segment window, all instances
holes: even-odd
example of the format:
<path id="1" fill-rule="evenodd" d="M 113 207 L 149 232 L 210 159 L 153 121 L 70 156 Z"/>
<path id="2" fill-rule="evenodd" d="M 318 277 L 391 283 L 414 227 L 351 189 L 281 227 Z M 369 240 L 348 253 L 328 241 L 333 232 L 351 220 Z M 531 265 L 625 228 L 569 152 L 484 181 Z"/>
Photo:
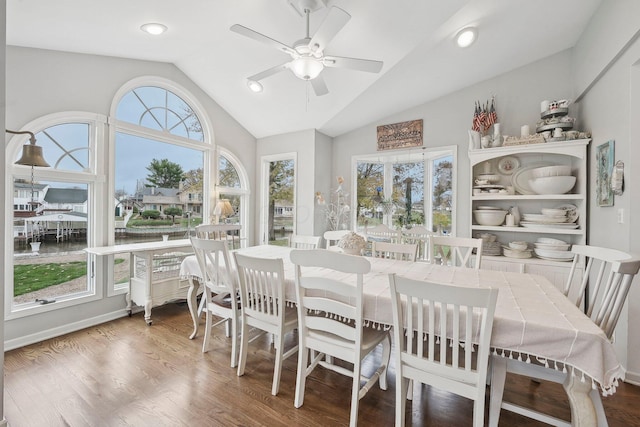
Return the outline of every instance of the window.
<path id="1" fill-rule="evenodd" d="M 358 156 L 354 158 L 354 174 L 355 190 L 352 203 L 357 208 L 352 211 L 358 231 L 382 223 L 394 228 L 409 228 L 415 225 L 424 225 L 431 230 L 445 234 L 454 233 L 454 201 L 455 189 L 454 185 L 455 147 L 449 148 L 445 147 L 404 152 L 381 153 L 367 156 Z"/>
<path id="2" fill-rule="evenodd" d="M 72 305 L 90 298 L 96 298 L 100 296 L 88 277 L 88 258 L 84 249 L 88 247 L 93 227 L 93 195 L 99 185 L 96 173 L 96 140 L 103 135 L 101 123 L 95 115 L 67 114 L 61 113 L 42 118 L 27 126 L 31 129 L 42 129 L 35 132 L 37 143 L 43 150 L 43 157 L 51 166 L 34 168 L 21 165 L 9 164 L 7 168 L 14 190 L 6 193 L 11 199 L 5 205 L 15 207 L 12 215 L 13 243 L 12 250 L 7 252 L 8 261 L 5 280 L 13 285 L 6 287 L 6 312 L 8 317 L 19 317 L 35 312 L 51 310 Z M 18 160 L 25 138 L 13 138 L 8 146 L 8 159 Z"/>
<path id="3" fill-rule="evenodd" d="M 289 236 L 295 232 L 295 212 L 293 208 L 295 204 L 296 158 L 296 152 L 272 156 L 263 156 L 262 161 L 262 180 L 264 184 L 262 191 L 261 242 L 263 244 L 287 245 Z"/>

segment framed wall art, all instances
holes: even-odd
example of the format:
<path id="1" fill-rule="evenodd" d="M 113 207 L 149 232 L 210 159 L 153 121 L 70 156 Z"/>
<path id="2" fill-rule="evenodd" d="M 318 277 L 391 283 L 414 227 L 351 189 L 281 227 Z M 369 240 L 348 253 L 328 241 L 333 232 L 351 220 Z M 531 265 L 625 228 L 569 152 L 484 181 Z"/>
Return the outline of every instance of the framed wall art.
<path id="1" fill-rule="evenodd" d="M 614 157 L 614 148 L 615 142 L 611 140 L 596 147 L 596 174 L 596 198 L 598 206 L 604 207 L 613 206 L 614 204 L 614 194 L 610 184 L 613 171 Z"/>
<path id="2" fill-rule="evenodd" d="M 377 151 L 403 148 L 418 147 L 423 145 L 423 119 L 378 126 L 377 129 Z"/>

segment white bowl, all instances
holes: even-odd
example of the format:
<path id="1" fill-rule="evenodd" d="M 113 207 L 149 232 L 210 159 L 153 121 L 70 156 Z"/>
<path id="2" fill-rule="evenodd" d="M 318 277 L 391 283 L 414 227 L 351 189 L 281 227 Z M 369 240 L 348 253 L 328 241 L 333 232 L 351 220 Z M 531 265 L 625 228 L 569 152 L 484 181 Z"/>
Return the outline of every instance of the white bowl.
<path id="1" fill-rule="evenodd" d="M 534 243 L 535 250 L 536 249 L 548 250 L 561 251 L 568 251 L 571 245 L 569 244 L 554 244 L 538 243 Z"/>
<path id="2" fill-rule="evenodd" d="M 481 174 L 477 176 L 477 179 L 481 181 L 486 181 L 490 184 L 498 182 L 500 179 L 500 175 L 492 174 Z"/>
<path id="3" fill-rule="evenodd" d="M 564 245 L 569 243 L 559 239 L 549 238 L 538 238 L 537 241 L 537 243 L 549 244 L 557 244 Z"/>
<path id="4" fill-rule="evenodd" d="M 546 177 L 559 176 L 567 176 L 571 175 L 571 166 L 557 165 L 559 166 L 548 166 L 544 167 L 536 168 L 532 170 L 532 174 L 534 178 Z"/>
<path id="5" fill-rule="evenodd" d="M 551 176 L 549 177 L 534 178 L 529 180 L 529 187 L 537 194 L 565 194 L 573 188 L 576 182 L 576 176 Z"/>
<path id="6" fill-rule="evenodd" d="M 567 251 L 563 251 L 544 249 L 535 248 L 534 250 L 535 254 L 539 257 L 553 259 L 561 261 L 568 261 L 573 260 L 574 256 L 573 252 Z"/>
<path id="7" fill-rule="evenodd" d="M 502 225 L 508 211 L 504 210 L 474 210 L 473 214 L 476 221 L 479 225 L 496 226 Z"/>
<path id="8" fill-rule="evenodd" d="M 527 242 L 523 241 L 514 241 L 509 243 L 509 248 L 513 250 L 522 251 L 528 250 L 528 246 Z"/>

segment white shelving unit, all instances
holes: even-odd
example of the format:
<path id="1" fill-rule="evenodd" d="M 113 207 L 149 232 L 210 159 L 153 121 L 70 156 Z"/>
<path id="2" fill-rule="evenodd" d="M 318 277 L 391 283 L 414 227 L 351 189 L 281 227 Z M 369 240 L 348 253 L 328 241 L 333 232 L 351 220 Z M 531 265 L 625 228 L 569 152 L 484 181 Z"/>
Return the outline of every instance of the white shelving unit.
<path id="1" fill-rule="evenodd" d="M 590 139 L 563 141 L 482 149 L 469 151 L 471 173 L 469 186 L 473 189 L 475 176 L 488 172 L 500 175 L 498 185 L 511 186 L 512 173 L 501 173 L 498 166 L 503 158 L 515 158 L 520 168 L 538 164 L 569 165 L 577 181 L 570 193 L 558 195 L 542 195 L 487 193 L 475 195 L 470 190 L 471 198 L 470 204 L 472 212 L 479 206 L 495 206 L 507 210 L 517 205 L 521 217 L 525 214 L 540 214 L 541 208 L 554 208 L 564 204 L 576 205 L 579 215 L 577 221 L 578 227 L 574 229 L 547 227 L 536 224 L 535 228 L 525 227 L 488 226 L 476 224 L 473 215 L 470 215 L 469 230 L 471 236 L 476 237 L 485 232 L 498 235 L 498 241 L 505 245 L 512 241 L 525 241 L 532 244 L 540 237 L 547 237 L 560 239 L 572 244 L 586 244 L 587 240 L 586 228 L 587 220 L 587 149 Z M 561 290 L 566 281 L 572 263 L 535 258 L 535 254 L 533 258 L 523 259 L 500 256 L 483 256 L 482 267 L 495 270 L 524 272 L 544 275 Z"/>

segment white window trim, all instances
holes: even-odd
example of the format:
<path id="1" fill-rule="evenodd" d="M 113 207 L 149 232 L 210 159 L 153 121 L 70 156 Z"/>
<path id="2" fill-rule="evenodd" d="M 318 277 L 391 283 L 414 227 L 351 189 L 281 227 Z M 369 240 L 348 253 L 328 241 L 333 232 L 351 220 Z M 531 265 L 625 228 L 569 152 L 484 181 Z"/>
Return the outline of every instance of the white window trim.
<path id="1" fill-rule="evenodd" d="M 433 173 L 432 166 L 434 160 L 447 156 L 453 156 L 452 183 L 452 189 L 454 196 L 452 199 L 452 213 L 451 234 L 455 237 L 457 228 L 456 224 L 457 210 L 457 170 L 458 166 L 457 151 L 457 145 L 451 145 L 449 146 L 434 147 L 406 150 L 393 150 L 370 154 L 353 155 L 351 163 L 351 206 L 357 206 L 357 193 L 356 189 L 357 181 L 357 163 L 361 162 L 380 163 L 384 164 L 384 197 L 391 197 L 392 188 L 391 163 L 407 160 L 412 157 L 422 156 L 425 163 L 425 178 L 424 187 L 429 189 L 429 194 L 431 194 Z M 431 216 L 426 213 L 432 211 L 432 197 L 425 198 L 424 204 L 426 228 L 431 229 L 433 225 Z M 355 227 L 357 223 L 357 214 L 356 209 L 351 209 L 351 223 Z"/>
<path id="2" fill-rule="evenodd" d="M 96 201 L 105 184 L 105 177 L 102 169 L 96 160 L 101 155 L 97 151 L 103 148 L 97 142 L 105 139 L 105 131 L 106 117 L 98 114 L 76 111 L 60 112 L 41 117 L 24 125 L 20 130 L 29 130 L 35 134 L 52 126 L 71 123 L 85 123 L 89 125 L 89 148 L 90 152 L 89 161 L 93 172 L 76 172 L 50 169 L 46 170 L 35 170 L 35 177 L 55 181 L 75 182 L 87 185 L 88 193 L 88 206 L 89 220 L 87 224 L 87 246 L 93 245 L 96 237 L 95 231 L 100 230 L 99 216 L 94 214 L 98 208 Z M 66 308 L 85 303 L 102 299 L 103 295 L 103 286 L 96 286 L 96 282 L 91 280 L 91 271 L 96 269 L 88 255 L 87 261 L 91 269 L 87 270 L 88 290 L 81 293 L 60 297 L 56 297 L 56 303 L 40 305 L 34 302 L 30 304 L 22 304 L 17 309 L 13 303 L 13 262 L 14 252 L 13 247 L 14 241 L 12 233 L 13 227 L 13 215 L 5 215 L 5 262 L 4 283 L 12 286 L 5 286 L 5 321 Z M 5 206 L 13 206 L 13 177 L 22 177 L 30 179 L 31 169 L 12 163 L 28 139 L 27 135 L 16 135 L 9 140 L 6 149 L 6 157 L 7 161 L 5 173 L 7 177 L 5 184 Z"/>
<path id="3" fill-rule="evenodd" d="M 211 196 L 212 200 L 210 206 L 215 206 L 218 198 L 221 193 L 241 196 L 241 207 L 240 218 L 242 226 L 240 233 L 240 238 L 241 242 L 247 242 L 247 239 L 250 234 L 249 214 L 250 208 L 249 204 L 251 192 L 248 175 L 245 169 L 237 156 L 227 149 L 223 147 L 217 146 L 216 151 L 215 161 L 216 165 L 215 174 L 216 178 L 215 187 L 212 192 Z M 225 157 L 233 166 L 237 172 L 240 183 L 240 188 L 221 186 L 219 185 L 218 166 L 220 156 Z M 211 215 L 211 210 L 207 212 L 203 212 L 203 218 L 207 215 Z M 210 216 L 208 221 L 211 222 Z"/>
<path id="4" fill-rule="evenodd" d="M 269 196 L 268 192 L 269 176 L 269 164 L 275 161 L 290 160 L 294 160 L 294 195 L 293 206 L 297 206 L 298 173 L 297 168 L 298 167 L 297 152 L 291 152 L 280 154 L 261 156 L 261 175 L 260 204 L 259 210 L 260 220 L 259 228 L 260 232 L 259 237 L 259 244 L 268 244 L 268 211 L 267 206 Z M 297 219 L 294 210 L 293 227 L 293 233 L 296 234 L 297 224 Z"/>
<path id="5" fill-rule="evenodd" d="M 110 203 L 108 209 L 113 212 L 116 206 L 111 206 L 115 192 L 115 166 L 116 136 L 118 132 L 154 140 L 197 150 L 203 152 L 203 222 L 206 214 L 211 211 L 212 197 L 204 197 L 204 194 L 213 194 L 213 185 L 209 184 L 213 179 L 217 170 L 217 159 L 215 155 L 215 138 L 209 118 L 203 106 L 194 95 L 184 88 L 171 80 L 156 76 L 149 75 L 135 78 L 122 85 L 114 96 L 111 104 L 109 120 L 109 137 L 108 142 L 109 176 L 106 199 Z M 202 127 L 203 141 L 198 141 L 144 127 L 128 122 L 121 121 L 116 118 L 117 108 L 123 97 L 130 92 L 138 87 L 157 87 L 171 92 L 179 97 L 191 107 L 198 118 Z M 107 296 L 126 294 L 129 290 L 129 285 L 115 283 L 113 275 L 114 257 L 109 255 L 105 263 L 100 265 L 98 277 L 103 277 L 107 284 Z M 115 217 L 110 215 L 107 221 L 107 235 L 104 241 L 109 245 L 115 245 Z"/>

